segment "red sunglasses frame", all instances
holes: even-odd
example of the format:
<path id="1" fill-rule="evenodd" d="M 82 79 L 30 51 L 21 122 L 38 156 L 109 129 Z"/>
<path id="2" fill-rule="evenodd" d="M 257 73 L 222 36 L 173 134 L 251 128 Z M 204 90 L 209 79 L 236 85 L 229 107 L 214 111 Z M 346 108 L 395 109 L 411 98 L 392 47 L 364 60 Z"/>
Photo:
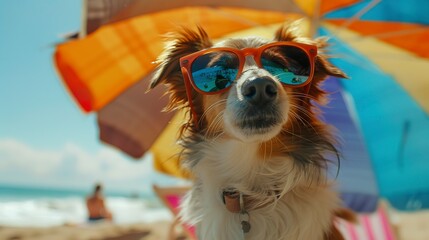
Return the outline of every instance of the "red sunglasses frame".
<path id="1" fill-rule="evenodd" d="M 298 85 L 290 85 L 283 83 L 282 84 L 289 87 L 294 88 L 302 87 L 307 85 L 305 92 L 308 92 L 314 73 L 315 65 L 315 58 L 317 55 L 317 46 L 308 44 L 284 41 L 279 42 L 275 42 L 267 44 L 257 48 L 251 48 L 239 49 L 223 47 L 206 49 L 185 56 L 180 58 L 180 66 L 183 76 L 190 107 L 194 119 L 197 124 L 197 117 L 192 105 L 192 87 L 199 93 L 205 95 L 209 95 L 220 94 L 229 90 L 232 85 L 218 91 L 212 92 L 205 92 L 200 90 L 196 85 L 191 74 L 192 70 L 191 69 L 193 62 L 199 57 L 206 54 L 220 51 L 233 53 L 238 57 L 239 61 L 238 73 L 234 81 L 238 79 L 240 76 L 244 67 L 246 56 L 252 55 L 258 67 L 263 68 L 261 61 L 261 56 L 264 51 L 269 48 L 279 46 L 291 46 L 302 50 L 307 55 L 310 62 L 310 75 L 306 81 Z"/>

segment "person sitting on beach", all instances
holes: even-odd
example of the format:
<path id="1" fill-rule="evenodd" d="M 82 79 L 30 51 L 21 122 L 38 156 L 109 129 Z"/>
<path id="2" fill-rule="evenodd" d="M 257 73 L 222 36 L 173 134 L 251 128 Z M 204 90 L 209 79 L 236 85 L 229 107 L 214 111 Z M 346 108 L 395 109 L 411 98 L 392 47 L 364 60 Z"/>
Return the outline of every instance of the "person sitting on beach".
<path id="1" fill-rule="evenodd" d="M 102 185 L 98 183 L 95 187 L 93 194 L 86 199 L 86 203 L 89 215 L 88 219 L 91 221 L 103 220 L 107 220 L 111 221 L 112 219 L 112 215 L 107 209 L 104 202 L 104 198 L 102 192 Z"/>

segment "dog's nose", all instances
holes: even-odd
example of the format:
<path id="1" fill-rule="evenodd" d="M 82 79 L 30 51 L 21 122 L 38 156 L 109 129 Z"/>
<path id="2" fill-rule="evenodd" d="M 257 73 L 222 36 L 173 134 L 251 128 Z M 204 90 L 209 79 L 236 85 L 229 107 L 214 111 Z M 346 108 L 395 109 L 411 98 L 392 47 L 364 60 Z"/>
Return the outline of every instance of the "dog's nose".
<path id="1" fill-rule="evenodd" d="M 277 95 L 277 86 L 270 77 L 264 76 L 266 77 L 258 77 L 253 79 L 249 79 L 244 82 L 241 89 L 242 94 L 247 101 L 254 105 L 263 105 L 272 101 L 276 99 Z"/>

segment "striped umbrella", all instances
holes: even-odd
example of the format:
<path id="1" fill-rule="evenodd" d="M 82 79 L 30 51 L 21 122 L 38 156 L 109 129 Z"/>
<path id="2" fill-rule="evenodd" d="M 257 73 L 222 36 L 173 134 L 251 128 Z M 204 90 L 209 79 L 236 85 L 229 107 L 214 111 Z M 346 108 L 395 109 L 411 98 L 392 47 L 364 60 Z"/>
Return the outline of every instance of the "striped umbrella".
<path id="1" fill-rule="evenodd" d="M 162 96 L 165 89 L 160 88 L 153 92 L 145 93 L 150 76 L 155 66 L 153 62 L 161 52 L 163 47 L 162 35 L 181 26 L 202 25 L 212 38 L 253 34 L 265 36 L 283 22 L 304 18 L 301 26 L 309 32 L 332 36 L 332 54 L 340 58 L 332 60 L 353 79 L 342 81 L 331 79 L 327 81 L 326 90 L 334 92 L 330 106 L 325 109 L 325 119 L 339 128 L 342 139 L 343 160 L 339 176 L 340 188 L 344 199 L 348 206 L 360 211 L 374 211 L 380 196 L 388 198 L 393 205 L 400 209 L 418 209 L 429 206 L 429 182 L 426 173 L 429 169 L 429 140 L 428 100 L 429 80 L 422 67 L 428 66 L 429 48 L 424 42 L 428 39 L 428 18 L 426 13 L 429 6 L 425 0 L 381 1 L 335 0 L 328 1 L 278 0 L 258 1 L 254 0 L 242 1 L 234 0 L 223 3 L 216 1 L 179 1 L 167 0 L 154 2 L 141 0 L 86 0 L 84 6 L 84 25 L 78 37 L 57 46 L 54 61 L 65 84 L 83 112 L 96 112 L 101 140 L 116 147 L 138 159 L 149 149 L 154 155 L 155 168 L 167 174 L 186 177 L 186 173 L 180 170 L 176 153 L 180 151 L 175 144 L 176 133 L 184 113 L 165 114 L 160 111 L 168 99 Z"/>

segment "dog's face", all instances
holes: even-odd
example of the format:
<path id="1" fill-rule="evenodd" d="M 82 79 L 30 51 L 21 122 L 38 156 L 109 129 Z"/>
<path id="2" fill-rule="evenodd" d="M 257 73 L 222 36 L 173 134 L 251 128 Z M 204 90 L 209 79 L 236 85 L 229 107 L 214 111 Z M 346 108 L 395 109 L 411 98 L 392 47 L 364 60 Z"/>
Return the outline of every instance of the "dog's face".
<path id="1" fill-rule="evenodd" d="M 245 142 L 266 141 L 279 134 L 282 128 L 287 122 L 290 105 L 294 105 L 291 89 L 283 87 L 278 78 L 257 64 L 255 56 L 249 55 L 245 57 L 243 69 L 229 89 L 229 90 L 221 94 L 207 95 L 203 97 L 203 101 L 207 124 L 216 132 L 224 132 L 230 136 Z M 244 39 L 230 39 L 214 45 L 213 48 L 224 47 L 236 49 L 258 48 L 270 42 L 257 38 L 246 38 Z"/>
<path id="2" fill-rule="evenodd" d="M 203 87 L 198 88 L 197 84 L 193 83 L 194 88 L 186 87 L 185 81 L 201 81 L 192 79 L 193 74 L 182 73 L 179 63 L 180 58 L 204 49 L 216 48 L 245 49 L 256 49 L 277 42 L 291 42 L 311 44 L 323 49 L 327 43 L 322 39 L 312 41 L 308 39 L 298 37 L 293 28 L 283 26 L 277 32 L 273 41 L 253 37 L 237 39 L 229 39 L 213 45 L 207 35 L 201 28 L 196 33 L 186 28 L 173 38 L 160 60 L 160 64 L 151 86 L 156 86 L 160 81 L 169 85 L 170 93 L 170 108 L 192 108 L 193 117 L 190 113 L 189 125 L 193 132 L 197 132 L 207 136 L 216 136 L 220 134 L 246 142 L 265 142 L 277 136 L 283 132 L 291 132 L 293 128 L 301 124 L 309 124 L 315 121 L 316 116 L 310 99 L 320 103 L 324 102 L 324 93 L 320 88 L 320 84 L 328 74 L 339 77 L 345 77 L 344 73 L 333 66 L 320 54 L 316 55 L 311 59 L 301 60 L 303 54 L 288 55 L 279 48 L 271 48 L 264 52 L 264 57 L 287 68 L 288 73 L 292 72 L 297 76 L 306 76 L 310 78 L 310 68 L 313 74 L 307 85 L 300 87 L 290 87 L 282 81 L 282 77 L 274 71 L 270 71 L 268 67 L 261 66 L 261 55 L 246 54 L 241 60 L 234 58 L 227 60 L 222 56 L 222 52 L 210 58 L 204 65 L 205 69 L 214 68 L 221 64 L 238 66 L 237 61 L 241 61 L 241 69 L 231 80 L 219 73 L 215 77 L 213 90 L 208 90 L 205 94 Z M 299 77 L 294 77 L 286 81 L 300 81 Z"/>

